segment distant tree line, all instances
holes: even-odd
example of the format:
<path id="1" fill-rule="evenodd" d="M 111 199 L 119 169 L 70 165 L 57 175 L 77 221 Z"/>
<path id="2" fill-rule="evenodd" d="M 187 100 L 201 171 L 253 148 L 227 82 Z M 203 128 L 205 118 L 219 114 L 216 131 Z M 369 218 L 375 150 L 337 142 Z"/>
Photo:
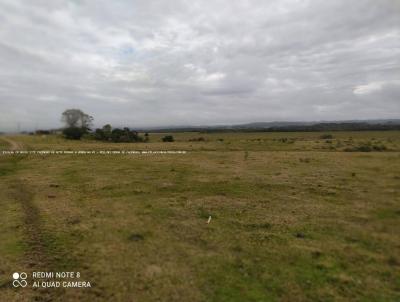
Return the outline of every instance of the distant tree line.
<path id="1" fill-rule="evenodd" d="M 264 131 L 277 132 L 307 132 L 330 131 L 373 131 L 396 130 L 400 130 L 400 124 L 389 124 L 391 123 L 383 124 L 356 123 L 345 122 L 343 123 L 320 123 L 312 125 L 297 125 L 276 127 L 272 127 L 264 130 Z"/>
<path id="2" fill-rule="evenodd" d="M 326 122 L 309 125 L 295 125 L 273 126 L 266 127 L 254 126 L 243 126 L 239 125 L 235 126 L 221 126 L 199 127 L 164 128 L 154 129 L 149 132 L 164 133 L 192 132 L 201 133 L 215 133 L 238 132 L 242 133 L 245 132 L 314 132 L 337 131 L 379 131 L 400 130 L 400 123 L 393 123 L 389 122 L 385 123 L 349 122 Z"/>

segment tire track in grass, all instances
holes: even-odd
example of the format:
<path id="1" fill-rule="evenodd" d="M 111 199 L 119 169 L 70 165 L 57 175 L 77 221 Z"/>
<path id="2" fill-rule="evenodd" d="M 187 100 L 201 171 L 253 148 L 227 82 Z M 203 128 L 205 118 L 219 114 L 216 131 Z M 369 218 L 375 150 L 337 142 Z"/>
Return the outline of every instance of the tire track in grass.
<path id="1" fill-rule="evenodd" d="M 52 249 L 50 236 L 44 230 L 42 224 L 40 212 L 37 206 L 33 203 L 34 194 L 24 182 L 17 180 L 13 186 L 13 198 L 20 203 L 23 213 L 23 228 L 25 236 L 26 253 L 25 262 L 30 271 L 52 271 L 55 266 L 56 260 L 56 252 L 53 247 Z M 60 288 L 34 288 L 34 301 L 54 301 L 57 296 L 59 297 L 63 295 L 64 290 Z"/>
<path id="2" fill-rule="evenodd" d="M 24 239 L 24 247 L 25 252 L 24 259 L 21 264 L 26 268 L 25 272 L 29 273 L 34 272 L 48 272 L 79 271 L 75 269 L 81 264 L 80 260 L 70 255 L 68 251 L 71 247 L 64 244 L 58 235 L 46 227 L 45 218 L 41 212 L 40 208 L 35 204 L 35 194 L 30 184 L 21 179 L 15 177 L 13 183 L 10 187 L 13 200 L 20 204 L 22 212 L 22 227 Z M 31 288 L 33 280 L 29 280 L 29 289 L 31 289 L 32 301 L 78 301 L 82 299 L 86 301 L 93 300 L 97 300 L 103 296 L 100 288 L 94 288 L 89 291 L 70 291 L 66 288 Z M 41 280 L 37 279 L 34 281 L 63 281 L 61 280 Z"/>
<path id="3" fill-rule="evenodd" d="M 23 230 L 25 239 L 24 244 L 26 247 L 26 251 L 24 259 L 24 264 L 28 267 L 30 271 L 38 271 L 43 268 L 45 272 L 52 262 L 51 257 L 46 251 L 45 236 L 41 225 L 39 209 L 36 206 L 33 201 L 34 195 L 33 193 L 24 182 L 15 177 L 11 190 L 12 199 L 18 202 L 21 206 L 23 217 Z M 39 288 L 33 290 L 32 301 L 53 301 L 55 296 L 61 292 L 57 290 L 52 292 L 48 289 Z M 8 137 L 2 136 L 1 139 L 9 144 L 9 150 L 14 151 L 23 149 L 23 145 L 20 143 L 13 140 Z M 15 172 L 17 169 L 18 162 L 24 158 L 26 158 L 21 156 L 12 161 L 13 163 L 12 169 L 6 169 L 7 174 Z"/>

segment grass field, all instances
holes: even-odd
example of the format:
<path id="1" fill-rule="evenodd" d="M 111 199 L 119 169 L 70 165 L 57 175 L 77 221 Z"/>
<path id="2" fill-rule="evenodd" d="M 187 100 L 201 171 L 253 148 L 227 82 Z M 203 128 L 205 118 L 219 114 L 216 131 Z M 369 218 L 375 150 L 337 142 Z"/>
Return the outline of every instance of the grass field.
<path id="1" fill-rule="evenodd" d="M 400 132 L 332 132 L 333 138 L 321 138 L 322 133 L 176 133 L 173 144 L 159 141 L 164 134 L 150 134 L 150 143 L 119 144 L 90 141 L 67 141 L 57 136 L 15 136 L 9 138 L 27 150 L 187 150 L 187 154 L 107 155 L 0 155 L 0 300 L 11 301 L 207 301 L 400 301 Z M 11 276 L 14 271 L 75 271 L 92 284 L 92 288 L 54 289 L 11 288 Z M 11 146 L 0 138 L 0 149 L 6 150 Z M 201 137 L 204 141 L 189 141 Z"/>

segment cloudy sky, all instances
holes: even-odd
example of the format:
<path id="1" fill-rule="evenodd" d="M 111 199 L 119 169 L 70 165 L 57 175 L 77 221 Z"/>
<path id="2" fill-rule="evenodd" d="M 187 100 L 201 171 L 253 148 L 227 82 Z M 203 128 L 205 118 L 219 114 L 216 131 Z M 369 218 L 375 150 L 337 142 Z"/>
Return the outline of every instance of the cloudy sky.
<path id="1" fill-rule="evenodd" d="M 151 0 L 64 0 L 0 0 L 0 131 L 13 131 L 20 125 L 21 129 L 59 127 L 61 112 L 69 108 L 79 108 L 94 116 L 96 127 L 105 124 L 137 126 L 200 125 L 242 123 L 258 121 L 338 120 L 349 119 L 400 118 L 400 0 L 394 0 L 211 0 L 207 1 Z"/>

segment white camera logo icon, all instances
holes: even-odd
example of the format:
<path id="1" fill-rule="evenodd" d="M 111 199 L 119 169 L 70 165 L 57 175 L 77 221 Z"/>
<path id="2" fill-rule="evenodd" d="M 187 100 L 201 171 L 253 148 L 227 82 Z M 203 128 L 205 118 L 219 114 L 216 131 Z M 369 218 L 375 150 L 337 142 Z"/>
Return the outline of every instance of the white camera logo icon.
<path id="1" fill-rule="evenodd" d="M 26 287 L 27 285 L 27 280 L 26 282 L 27 276 L 28 275 L 24 272 L 20 272 L 22 273 L 14 272 L 12 276 L 13 276 L 13 286 L 16 287 Z"/>

